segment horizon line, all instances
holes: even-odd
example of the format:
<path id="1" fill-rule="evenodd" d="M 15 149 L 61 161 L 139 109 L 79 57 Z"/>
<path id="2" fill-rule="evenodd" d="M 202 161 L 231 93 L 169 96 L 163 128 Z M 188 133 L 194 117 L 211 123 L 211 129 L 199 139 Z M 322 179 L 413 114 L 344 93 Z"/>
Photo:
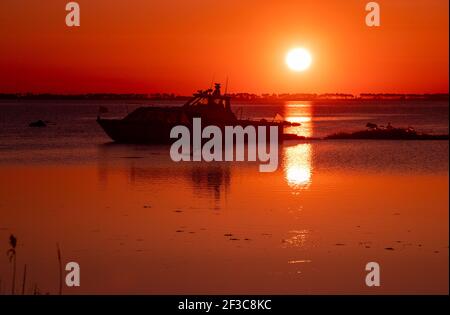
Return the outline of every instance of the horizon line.
<path id="1" fill-rule="evenodd" d="M 449 93 L 426 93 L 422 94 L 414 93 L 401 94 L 397 93 L 361 93 L 356 95 L 348 93 L 325 93 L 321 94 L 313 93 L 282 93 L 278 94 L 272 93 L 255 94 L 243 92 L 238 93 L 227 93 L 226 95 L 231 99 L 240 102 L 258 103 L 276 102 L 329 101 L 421 101 L 449 101 Z M 0 93 L 0 101 L 43 100 L 63 100 L 68 101 L 72 100 L 85 101 L 89 100 L 94 101 L 156 101 L 160 100 L 165 101 L 186 101 L 196 96 L 192 95 L 178 95 L 174 93 L 88 93 L 79 94 L 25 93 Z"/>
<path id="2" fill-rule="evenodd" d="M 354 97 L 362 95 L 417 95 L 449 95 L 449 91 L 444 92 L 361 92 L 357 93 L 339 92 L 264 92 L 260 93 L 244 92 L 239 92 L 225 93 L 222 95 L 249 95 L 266 97 L 275 96 L 282 96 L 289 95 L 293 96 L 298 95 L 323 96 L 328 95 L 343 95 L 354 96 Z M 157 95 L 170 95 L 180 97 L 184 97 L 191 96 L 201 90 L 198 90 L 188 95 L 183 93 L 167 92 L 108 92 L 104 91 L 92 92 L 22 92 L 24 91 L 16 92 L 0 92 L 1 96 L 13 95 L 20 96 L 28 96 L 26 95 L 35 96 L 43 95 L 60 96 L 75 96 L 98 95 L 150 95 L 148 96 Z"/>

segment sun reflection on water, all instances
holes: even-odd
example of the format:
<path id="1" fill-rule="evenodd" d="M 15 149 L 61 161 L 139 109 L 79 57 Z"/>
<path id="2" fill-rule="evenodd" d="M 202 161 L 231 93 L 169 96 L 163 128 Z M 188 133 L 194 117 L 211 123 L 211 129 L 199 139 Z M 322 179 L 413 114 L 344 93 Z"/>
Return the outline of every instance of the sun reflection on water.
<path id="1" fill-rule="evenodd" d="M 310 144 L 306 143 L 302 143 L 294 146 L 287 146 L 284 150 L 284 166 L 285 178 L 289 186 L 295 189 L 295 190 L 307 188 L 311 182 L 312 174 L 312 149 Z M 296 102 L 287 102 L 285 105 L 285 109 L 284 114 L 287 121 L 301 124 L 298 126 L 287 127 L 284 132 L 306 137 L 312 137 L 313 133 L 312 104 L 308 102 L 304 102 L 300 103 Z"/>
<path id="2" fill-rule="evenodd" d="M 286 128 L 285 132 L 295 134 L 299 136 L 312 137 L 313 133 L 312 109 L 312 105 L 306 101 L 305 103 L 287 102 L 285 108 L 284 114 L 286 121 L 300 124 L 299 126 L 294 126 Z"/>
<path id="3" fill-rule="evenodd" d="M 312 150 L 310 144 L 300 144 L 290 147 L 285 148 L 285 155 L 284 167 L 285 177 L 288 185 L 295 189 L 305 189 L 310 185 L 312 176 L 312 171 L 311 160 Z"/>
<path id="4" fill-rule="evenodd" d="M 299 230 L 289 231 L 289 236 L 285 239 L 282 240 L 282 244 L 283 243 L 285 248 L 288 247 L 295 247 L 299 248 L 304 247 L 306 242 L 309 235 L 309 231 L 305 229 L 306 230 Z"/>

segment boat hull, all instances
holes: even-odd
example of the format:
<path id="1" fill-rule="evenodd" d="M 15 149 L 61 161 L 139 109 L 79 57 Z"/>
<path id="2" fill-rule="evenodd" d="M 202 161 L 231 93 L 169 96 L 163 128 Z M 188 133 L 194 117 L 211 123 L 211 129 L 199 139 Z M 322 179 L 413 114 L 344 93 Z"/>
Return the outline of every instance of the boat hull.
<path id="1" fill-rule="evenodd" d="M 108 136 L 114 141 L 120 143 L 151 143 L 160 144 L 169 143 L 173 141 L 170 137 L 170 131 L 173 126 L 166 124 L 160 124 L 153 122 L 152 123 L 144 122 L 128 121 L 116 119 L 98 119 L 97 122 L 103 129 Z"/>
<path id="2" fill-rule="evenodd" d="M 120 143 L 160 144 L 170 144 L 178 139 L 170 138 L 170 130 L 179 124 L 170 124 L 161 122 L 129 121 L 121 119 L 97 119 L 98 124 L 102 127 L 106 134 L 114 141 Z M 283 139 L 283 125 L 266 122 L 258 122 L 246 120 L 244 121 L 238 121 L 233 124 L 227 124 L 227 126 L 241 126 L 244 128 L 248 126 L 259 127 L 261 126 L 266 127 L 266 136 L 269 135 L 269 128 L 272 126 L 278 126 L 278 140 L 280 143 Z M 222 126 L 218 126 L 223 132 L 225 125 Z M 265 140 L 269 141 L 271 139 L 267 136 Z M 191 129 L 191 126 L 185 126 Z"/>

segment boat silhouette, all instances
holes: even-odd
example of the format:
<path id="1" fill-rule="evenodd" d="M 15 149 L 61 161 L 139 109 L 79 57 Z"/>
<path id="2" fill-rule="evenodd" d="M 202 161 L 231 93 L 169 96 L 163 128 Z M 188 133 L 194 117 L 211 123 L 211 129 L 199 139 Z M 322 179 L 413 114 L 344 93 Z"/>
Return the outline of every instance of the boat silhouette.
<path id="1" fill-rule="evenodd" d="M 125 117 L 121 119 L 105 119 L 98 116 L 97 121 L 109 137 L 116 142 L 123 143 L 141 143 L 158 144 L 173 143 L 176 139 L 170 138 L 170 132 L 172 128 L 179 125 L 183 125 L 192 130 L 193 118 L 201 118 L 202 125 L 215 125 L 223 130 L 227 126 L 241 126 L 244 128 L 248 126 L 258 127 L 263 126 L 267 128 L 274 126 L 278 126 L 278 139 L 282 142 L 283 127 L 291 123 L 284 121 L 269 121 L 264 119 L 258 120 L 242 119 L 238 119 L 231 109 L 231 97 L 225 94 L 221 94 L 220 88 L 220 84 L 216 83 L 214 89 L 200 90 L 182 106 L 162 107 L 143 106 L 136 109 Z M 265 134 L 269 134 L 268 128 Z"/>

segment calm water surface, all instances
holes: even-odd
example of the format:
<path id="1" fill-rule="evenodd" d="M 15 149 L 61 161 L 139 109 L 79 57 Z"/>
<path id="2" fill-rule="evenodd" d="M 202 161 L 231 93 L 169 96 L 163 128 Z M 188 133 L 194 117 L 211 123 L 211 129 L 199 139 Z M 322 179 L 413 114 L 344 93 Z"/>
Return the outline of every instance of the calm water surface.
<path id="1" fill-rule="evenodd" d="M 81 288 L 65 289 L 65 293 L 126 293 L 262 293 L 285 294 L 326 293 L 448 293 L 448 141 L 334 141 L 286 142 L 281 146 L 279 169 L 272 173 L 259 173 L 257 163 L 175 163 L 170 160 L 167 146 L 112 145 L 95 122 L 98 102 L 73 102 L 44 104 L 32 102 L 18 104 L 0 103 L 0 250 L 7 251 L 9 234 L 14 233 L 18 238 L 17 259 L 19 280 L 25 263 L 28 271 L 26 290 L 30 292 L 35 284 L 43 292 L 57 293 L 58 287 L 58 267 L 56 243 L 60 244 L 64 261 L 77 261 L 81 267 Z M 370 103 L 345 105 L 319 104 L 293 102 L 280 105 L 243 106 L 242 115 L 256 118 L 271 117 L 278 113 L 303 125 L 290 131 L 309 136 L 321 136 L 341 130 L 358 130 L 369 121 L 384 124 L 390 122 L 395 126 L 413 126 L 419 130 L 437 133 L 448 133 L 448 104 L 435 103 L 421 104 Z M 382 287 L 373 289 L 365 286 L 365 264 L 370 261 L 381 263 Z M 11 287 L 11 266 L 6 256 L 0 259 L 0 292 L 7 293 Z M 120 116 L 138 105 L 108 102 L 109 116 Z M 55 122 L 44 129 L 28 128 L 26 124 L 38 118 Z"/>

